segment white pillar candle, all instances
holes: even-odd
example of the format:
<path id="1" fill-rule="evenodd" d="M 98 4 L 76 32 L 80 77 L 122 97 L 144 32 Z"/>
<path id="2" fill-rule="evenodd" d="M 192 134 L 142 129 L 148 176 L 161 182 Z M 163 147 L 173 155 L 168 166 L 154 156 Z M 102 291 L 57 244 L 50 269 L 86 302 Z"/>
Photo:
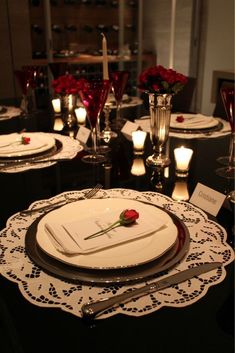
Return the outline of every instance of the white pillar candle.
<path id="1" fill-rule="evenodd" d="M 192 157 L 193 151 L 192 149 L 186 148 L 183 146 L 182 146 L 179 148 L 174 149 L 174 154 L 176 165 L 176 174 L 178 175 L 182 174 L 183 175 L 187 174 L 187 173 L 189 169 L 189 165 Z"/>
<path id="2" fill-rule="evenodd" d="M 107 42 L 106 38 L 102 32 L 103 39 L 102 40 L 102 46 L 103 62 L 103 80 L 109 80 L 108 67 L 108 63 L 107 46 Z"/>
<path id="3" fill-rule="evenodd" d="M 61 103 L 60 98 L 55 98 L 57 99 L 53 99 L 52 102 L 53 109 L 55 113 L 60 113 L 61 111 Z"/>
<path id="4" fill-rule="evenodd" d="M 147 133 L 146 132 L 141 130 L 137 130 L 132 132 L 132 138 L 134 150 L 135 155 L 136 154 L 143 154 L 144 150 L 144 145 Z"/>
<path id="5" fill-rule="evenodd" d="M 77 120 L 78 124 L 83 124 L 81 125 L 85 124 L 86 118 L 86 111 L 84 107 L 80 107 L 75 109 L 75 113 Z"/>

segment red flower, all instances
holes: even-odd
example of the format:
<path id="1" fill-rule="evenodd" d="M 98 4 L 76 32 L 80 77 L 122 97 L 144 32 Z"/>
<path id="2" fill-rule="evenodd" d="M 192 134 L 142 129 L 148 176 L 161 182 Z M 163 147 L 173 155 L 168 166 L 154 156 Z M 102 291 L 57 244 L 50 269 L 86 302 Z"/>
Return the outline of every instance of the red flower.
<path id="1" fill-rule="evenodd" d="M 104 234 L 113 229 L 119 226 L 128 226 L 134 223 L 139 217 L 139 213 L 136 211 L 132 209 L 127 209 L 123 211 L 122 211 L 119 217 L 119 220 L 115 222 L 111 225 L 108 227 L 90 235 L 87 237 L 83 239 L 86 240 L 94 238 Z"/>
<path id="2" fill-rule="evenodd" d="M 120 218 L 119 220 L 121 225 L 128 225 L 135 222 L 139 217 L 139 213 L 136 211 L 132 209 L 126 209 L 120 214 Z"/>
<path id="3" fill-rule="evenodd" d="M 77 92 L 77 81 L 72 75 L 66 74 L 67 75 L 60 76 L 56 79 L 52 81 L 52 87 L 53 87 L 56 94 L 76 94 Z"/>
<path id="4" fill-rule="evenodd" d="M 181 115 L 179 116 L 177 116 L 176 121 L 181 123 L 182 122 L 184 121 L 184 117 Z"/>
<path id="5" fill-rule="evenodd" d="M 172 69 L 167 69 L 160 65 L 152 67 L 145 70 L 140 74 L 138 88 L 144 91 L 154 93 L 168 93 L 172 94 L 180 91 L 188 81 L 187 77 L 182 74 L 178 73 Z"/>
<path id="6" fill-rule="evenodd" d="M 21 144 L 24 144 L 25 145 L 30 143 L 30 137 L 22 136 L 21 139 Z"/>

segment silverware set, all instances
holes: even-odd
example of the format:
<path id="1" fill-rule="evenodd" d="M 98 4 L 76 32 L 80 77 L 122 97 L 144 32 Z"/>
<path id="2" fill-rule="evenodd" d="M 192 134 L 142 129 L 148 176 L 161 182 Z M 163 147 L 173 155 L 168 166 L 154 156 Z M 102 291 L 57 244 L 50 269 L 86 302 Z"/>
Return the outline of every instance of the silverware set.
<path id="1" fill-rule="evenodd" d="M 63 206 L 72 202 L 75 202 L 79 200 L 88 199 L 92 198 L 103 186 L 101 184 L 97 184 L 97 185 L 82 196 L 80 197 L 70 197 L 69 195 L 65 196 L 65 200 L 63 200 L 56 202 L 52 204 L 48 204 L 44 206 L 31 209 L 27 209 L 20 212 L 21 215 L 24 216 L 30 215 L 37 212 L 47 212 L 57 208 Z"/>
<path id="2" fill-rule="evenodd" d="M 177 273 L 166 277 L 155 282 L 127 292 L 125 292 L 122 294 L 114 296 L 97 301 L 93 302 L 89 302 L 83 305 L 81 310 L 84 319 L 94 319 L 98 315 L 116 305 L 127 302 L 133 299 L 164 289 L 168 287 L 185 281 L 190 279 L 203 273 L 208 272 L 219 267 L 223 264 L 219 262 L 212 262 L 210 263 L 206 263 Z"/>

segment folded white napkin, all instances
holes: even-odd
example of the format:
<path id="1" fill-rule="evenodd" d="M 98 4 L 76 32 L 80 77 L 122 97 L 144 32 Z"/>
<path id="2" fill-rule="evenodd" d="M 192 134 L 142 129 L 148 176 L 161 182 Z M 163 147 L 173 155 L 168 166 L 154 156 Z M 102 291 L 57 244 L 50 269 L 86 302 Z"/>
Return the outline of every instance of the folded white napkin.
<path id="1" fill-rule="evenodd" d="M 1 155 L 5 154 L 9 154 L 13 152 L 32 151 L 37 150 L 47 145 L 40 137 L 36 136 L 36 135 L 32 137 L 32 135 L 22 134 L 13 133 L 13 134 L 4 135 L 0 136 L 0 153 Z M 24 137 L 30 137 L 30 142 L 27 144 L 22 144 L 21 142 L 21 138 Z"/>
<path id="2" fill-rule="evenodd" d="M 105 212 L 98 213 L 92 218 L 86 218 L 76 221 L 58 224 L 58 223 L 49 222 L 45 224 L 45 230 L 56 249 L 61 252 L 68 255 L 86 254 L 87 253 L 99 251 L 109 247 L 115 246 L 126 242 L 133 241 L 142 237 L 147 236 L 163 228 L 166 224 L 160 219 L 152 219 L 145 210 L 141 211 L 139 217 L 136 222 L 128 226 L 119 226 L 95 238 L 85 240 L 86 237 L 98 231 L 107 227 L 117 221 L 122 210 L 112 211 L 113 212 L 103 213 Z"/>
<path id="3" fill-rule="evenodd" d="M 218 124 L 218 121 L 213 117 L 206 116 L 201 114 L 191 114 L 193 115 L 187 114 L 171 114 L 171 119 L 170 126 L 174 128 L 181 128 L 183 129 L 187 128 L 191 129 L 198 128 L 203 128 L 215 126 Z M 181 122 L 177 121 L 178 116 L 182 116 L 185 119 Z"/>

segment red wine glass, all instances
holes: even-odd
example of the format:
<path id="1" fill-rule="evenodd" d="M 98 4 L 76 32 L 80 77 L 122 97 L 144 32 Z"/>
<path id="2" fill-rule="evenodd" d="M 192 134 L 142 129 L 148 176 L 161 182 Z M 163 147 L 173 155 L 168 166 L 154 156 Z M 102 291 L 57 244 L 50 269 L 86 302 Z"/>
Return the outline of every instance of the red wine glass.
<path id="1" fill-rule="evenodd" d="M 87 117 L 91 128 L 92 140 L 92 145 L 91 154 L 87 155 L 82 158 L 83 161 L 89 163 L 101 163 L 105 161 L 105 156 L 98 154 L 97 149 L 97 124 L 99 115 L 102 111 L 108 95 L 110 88 L 111 84 L 109 80 L 83 80 L 79 84 L 78 92 L 82 102 L 85 108 L 87 113 Z"/>
<path id="2" fill-rule="evenodd" d="M 218 158 L 217 161 L 225 165 L 225 167 L 219 168 L 216 170 L 216 174 L 223 177 L 230 179 L 234 179 L 235 165 L 235 152 L 234 148 L 235 144 L 235 129 L 234 108 L 234 87 L 227 87 L 221 89 L 220 92 L 225 110 L 227 117 L 231 127 L 230 143 L 229 148 L 229 155 L 227 156 L 223 156 Z"/>
<path id="3" fill-rule="evenodd" d="M 121 118 L 120 111 L 121 111 L 121 107 L 123 94 L 127 84 L 130 74 L 128 71 L 124 71 L 119 70 L 121 71 L 115 71 L 110 73 L 110 77 L 112 82 L 112 86 L 113 92 L 116 102 L 116 115 L 115 124 L 114 124 L 116 129 L 120 129 L 124 124 L 126 120 Z"/>

